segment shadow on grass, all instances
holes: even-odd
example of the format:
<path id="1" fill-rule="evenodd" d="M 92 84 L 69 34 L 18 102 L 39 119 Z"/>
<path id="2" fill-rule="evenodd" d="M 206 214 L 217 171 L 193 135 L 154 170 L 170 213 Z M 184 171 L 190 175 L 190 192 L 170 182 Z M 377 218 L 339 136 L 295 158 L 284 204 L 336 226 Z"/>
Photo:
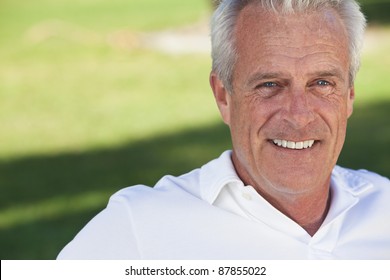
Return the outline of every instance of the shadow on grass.
<path id="1" fill-rule="evenodd" d="M 7 163 L 0 163 L 0 185 L 2 189 L 0 199 L 0 213 L 6 209 L 13 209 L 26 219 L 10 225 L 0 219 L 0 259 L 50 259 L 55 258 L 59 251 L 81 228 L 89 220 L 99 211 L 105 207 L 110 195 L 121 188 L 140 183 L 152 186 L 165 174 L 179 175 L 189 171 L 220 155 L 223 151 L 230 148 L 230 138 L 228 128 L 222 124 L 201 128 L 191 129 L 172 135 L 161 136 L 111 149 L 92 151 L 76 154 L 65 154 L 54 156 L 30 157 Z M 88 193 L 99 194 L 97 202 L 91 204 L 86 201 L 91 206 L 74 210 L 79 207 L 70 201 L 77 197 L 88 198 Z M 26 211 L 40 211 L 32 207 L 27 207 L 23 210 L 24 205 L 40 206 L 45 201 L 52 201 L 40 215 L 39 219 L 32 219 Z M 51 215 L 49 207 L 55 209 L 59 206 L 54 203 L 63 204 L 61 213 L 55 212 Z M 6 224 L 2 229 L 1 224 Z"/>
<path id="2" fill-rule="evenodd" d="M 362 9 L 369 23 L 380 24 L 390 24 L 390 1 L 388 0 L 378 0 L 374 1 L 370 0 L 371 1 L 365 1 L 362 5 Z"/>
<path id="3" fill-rule="evenodd" d="M 390 102 L 385 101 L 373 104 L 366 106 L 358 106 L 354 108 L 354 112 L 349 121 L 346 140 L 344 147 L 340 156 L 338 164 L 347 167 L 355 169 L 367 169 L 373 171 L 390 178 L 390 124 L 389 120 L 390 112 Z"/>
<path id="4" fill-rule="evenodd" d="M 0 228 L 0 259 L 53 259 L 64 245 L 99 211 L 105 206 L 110 195 L 117 190 L 126 186 L 140 183 L 152 185 L 163 175 L 168 174 L 178 175 L 200 166 L 230 147 L 230 139 L 228 130 L 222 123 L 208 127 L 192 129 L 172 135 L 162 136 L 136 143 L 131 143 L 121 147 L 75 154 L 68 154 L 26 158 L 7 163 L 0 163 L 1 206 L 0 211 L 20 205 L 33 205 L 42 201 L 61 198 L 65 200 L 80 197 L 89 192 L 99 192 L 103 194 L 98 202 L 87 207 L 78 209 L 69 204 L 59 213 L 20 222 L 11 226 Z M 340 158 L 339 164 L 353 168 L 366 168 L 390 177 L 389 153 L 390 129 L 388 119 L 390 103 L 380 103 L 356 109 L 350 123 L 346 145 Z M 83 199 L 79 201 L 80 205 L 84 203 Z"/>

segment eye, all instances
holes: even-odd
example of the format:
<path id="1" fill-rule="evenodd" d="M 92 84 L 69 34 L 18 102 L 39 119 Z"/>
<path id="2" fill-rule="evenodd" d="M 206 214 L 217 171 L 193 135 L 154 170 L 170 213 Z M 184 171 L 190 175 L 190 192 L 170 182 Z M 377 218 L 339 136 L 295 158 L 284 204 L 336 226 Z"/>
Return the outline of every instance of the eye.
<path id="1" fill-rule="evenodd" d="M 283 86 L 278 82 L 266 81 L 268 82 L 263 82 L 258 84 L 255 89 L 255 92 L 264 98 L 269 98 L 278 94 L 283 88 Z"/>
<path id="2" fill-rule="evenodd" d="M 276 87 L 278 85 L 274 82 L 266 82 L 260 85 L 260 86 L 268 88 L 272 87 Z"/>
<path id="3" fill-rule="evenodd" d="M 256 86 L 256 90 L 268 91 L 277 89 L 279 86 L 280 85 L 276 82 L 266 81 L 268 82 L 264 82 L 260 83 Z"/>
<path id="4" fill-rule="evenodd" d="M 316 83 L 317 85 L 322 86 L 329 86 L 330 84 L 328 81 L 324 80 L 318 80 Z"/>
<path id="5" fill-rule="evenodd" d="M 326 95 L 326 96 L 335 92 L 335 83 L 328 80 L 319 79 L 314 81 L 313 82 L 310 86 L 311 89 L 315 92 L 322 95 Z"/>

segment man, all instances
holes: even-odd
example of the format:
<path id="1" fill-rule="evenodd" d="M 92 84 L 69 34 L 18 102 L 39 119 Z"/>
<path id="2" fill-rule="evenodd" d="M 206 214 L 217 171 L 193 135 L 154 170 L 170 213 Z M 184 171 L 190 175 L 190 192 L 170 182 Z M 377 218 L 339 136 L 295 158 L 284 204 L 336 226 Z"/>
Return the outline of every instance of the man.
<path id="1" fill-rule="evenodd" d="M 165 176 L 152 188 L 137 186 L 121 190 L 111 198 L 107 208 L 91 221 L 60 254 L 58 258 L 89 259 L 359 259 L 385 259 L 390 257 L 390 185 L 388 179 L 367 171 L 355 171 L 338 167 L 336 163 L 344 142 L 348 117 L 352 114 L 354 97 L 354 79 L 359 66 L 359 55 L 366 20 L 354 0 L 262 0 L 245 1 L 227 0 L 221 3 L 214 14 L 212 22 L 212 45 L 213 69 L 209 80 L 223 120 L 230 128 L 233 150 L 223 153 L 221 157 L 181 177 Z"/>

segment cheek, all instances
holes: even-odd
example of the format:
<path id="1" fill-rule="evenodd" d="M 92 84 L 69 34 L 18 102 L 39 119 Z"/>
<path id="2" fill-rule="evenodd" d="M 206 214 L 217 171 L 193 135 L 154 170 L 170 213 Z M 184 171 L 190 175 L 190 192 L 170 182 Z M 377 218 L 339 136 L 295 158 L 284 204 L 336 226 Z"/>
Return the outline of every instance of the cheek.
<path id="1" fill-rule="evenodd" d="M 340 128 L 340 130 L 346 130 L 347 121 L 352 112 L 351 109 L 352 109 L 350 101 L 347 97 L 345 97 L 337 103 L 336 104 L 332 109 L 333 109 L 332 115 L 333 115 L 337 116 L 337 121 Z"/>
<path id="2" fill-rule="evenodd" d="M 335 150 L 339 152 L 340 151 L 345 139 L 347 122 L 348 116 L 348 106 L 347 101 L 343 98 L 336 98 L 328 102 L 321 102 L 316 106 L 317 110 L 317 115 L 319 116 L 322 123 L 327 126 L 327 130 L 329 131 L 329 136 L 326 141 L 330 143 L 335 146 Z"/>
<path id="3" fill-rule="evenodd" d="M 347 93 L 342 91 L 338 90 L 326 95 L 311 95 L 310 102 L 315 110 L 336 118 L 342 117 L 346 116 L 348 105 Z"/>
<path id="4" fill-rule="evenodd" d="M 256 138 L 258 128 L 262 126 L 263 120 L 263 115 L 262 117 L 263 110 L 258 106 L 252 102 L 236 102 L 231 108 L 231 123 L 230 127 L 233 139 L 236 142 L 240 142 L 240 144 L 246 146 L 246 147 L 250 146 L 252 141 Z"/>
<path id="5" fill-rule="evenodd" d="M 267 128 L 272 127 L 278 127 L 277 123 L 277 112 L 280 111 L 280 103 L 270 99 L 269 100 L 261 99 L 257 95 L 252 95 L 232 103 L 231 111 L 231 125 L 230 127 L 232 136 L 237 144 L 238 140 L 241 144 L 247 146 L 247 149 L 254 149 L 260 145 L 264 140 Z"/>
<path id="6" fill-rule="evenodd" d="M 255 131 L 256 135 L 261 140 L 261 138 L 269 137 L 269 133 L 277 131 L 281 129 L 283 121 L 283 113 L 282 113 L 284 109 L 283 102 L 280 98 L 276 98 L 272 99 L 265 99 L 257 101 L 252 103 L 252 121 L 256 123 Z"/>

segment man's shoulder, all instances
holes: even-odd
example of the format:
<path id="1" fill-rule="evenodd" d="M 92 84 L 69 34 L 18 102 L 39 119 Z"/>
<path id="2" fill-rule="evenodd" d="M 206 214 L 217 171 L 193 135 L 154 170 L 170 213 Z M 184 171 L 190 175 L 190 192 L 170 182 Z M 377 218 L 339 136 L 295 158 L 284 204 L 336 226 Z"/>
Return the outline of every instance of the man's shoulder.
<path id="1" fill-rule="evenodd" d="M 184 174 L 177 176 L 167 175 L 162 177 L 153 187 L 142 185 L 137 185 L 125 188 L 119 191 L 112 196 L 110 200 L 117 200 L 135 203 L 149 201 L 155 201 L 152 203 L 169 203 L 173 201 L 177 204 L 178 199 L 194 199 L 203 200 L 211 204 L 215 195 L 227 181 L 238 180 L 230 159 L 231 151 L 225 151 L 221 156 L 205 164 L 201 167 Z"/>
<path id="2" fill-rule="evenodd" d="M 199 174 L 199 169 L 196 169 L 188 173 L 178 176 L 167 175 L 163 177 L 157 182 L 155 186 L 137 185 L 124 188 L 120 190 L 111 196 L 110 201 L 130 203 L 133 205 L 142 205 L 151 204 L 153 205 L 170 203 L 172 201 L 176 201 L 180 198 L 183 199 L 191 197 L 196 198 L 200 198 L 199 184 L 198 180 Z"/>

